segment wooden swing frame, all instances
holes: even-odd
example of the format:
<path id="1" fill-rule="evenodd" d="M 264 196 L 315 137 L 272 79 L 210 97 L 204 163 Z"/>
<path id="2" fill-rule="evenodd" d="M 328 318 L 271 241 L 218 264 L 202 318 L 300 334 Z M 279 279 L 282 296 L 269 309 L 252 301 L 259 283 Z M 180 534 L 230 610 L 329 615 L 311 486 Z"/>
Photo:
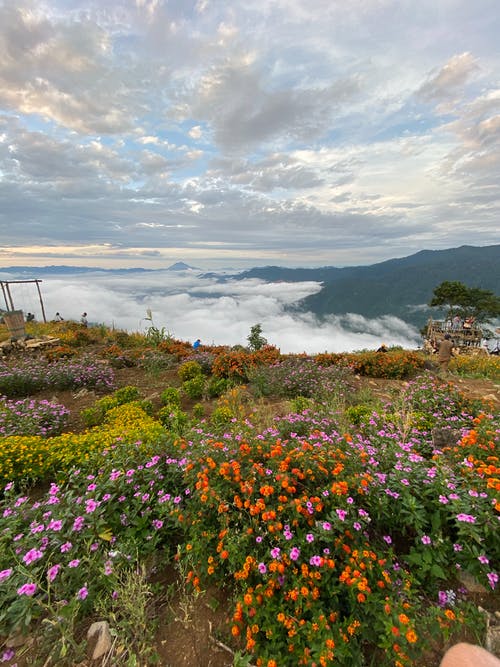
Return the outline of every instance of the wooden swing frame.
<path id="1" fill-rule="evenodd" d="M 36 286 L 40 303 L 42 315 L 44 323 L 47 322 L 45 310 L 39 284 L 43 281 L 39 279 L 32 279 L 28 280 L 22 280 L 0 281 L 0 284 L 3 294 L 7 312 L 12 312 L 16 310 L 9 285 L 18 284 L 34 283 Z"/>

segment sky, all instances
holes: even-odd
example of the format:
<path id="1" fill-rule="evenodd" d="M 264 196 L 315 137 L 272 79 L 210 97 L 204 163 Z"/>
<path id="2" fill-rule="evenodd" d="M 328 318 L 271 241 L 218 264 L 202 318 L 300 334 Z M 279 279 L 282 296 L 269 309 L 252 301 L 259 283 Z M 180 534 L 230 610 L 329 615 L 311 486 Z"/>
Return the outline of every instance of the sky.
<path id="1" fill-rule="evenodd" d="M 55 265 L 164 268 L 179 260 L 203 269 L 274 265 L 286 266 L 365 265 L 426 250 L 499 243 L 500 133 L 500 3 L 496 0 L 98 0 L 0 0 L 0 267 Z"/>
<path id="2" fill-rule="evenodd" d="M 131 332 L 146 333 L 151 325 L 176 339 L 193 342 L 199 337 L 204 345 L 247 345 L 251 326 L 261 323 L 262 335 L 283 353 L 303 353 L 340 352 L 379 348 L 381 343 L 414 349 L 423 343 L 414 327 L 391 315 L 370 319 L 358 314 L 331 315 L 320 322 L 313 314 L 287 310 L 288 306 L 321 289 L 320 283 L 311 281 L 299 283 L 278 282 L 269 283 L 256 279 L 218 281 L 215 276 L 186 271 L 156 270 L 142 273 L 91 272 L 84 275 L 79 274 L 45 276 L 39 285 L 47 321 L 52 320 L 58 311 L 65 320 L 78 320 L 85 311 L 92 326 L 102 324 Z M 15 308 L 34 314 L 37 320 L 42 321 L 43 317 L 36 285 L 19 283 L 9 285 Z M 0 270 L 0 280 L 12 280 L 12 276 Z M 148 308 L 153 318 L 149 319 Z"/>

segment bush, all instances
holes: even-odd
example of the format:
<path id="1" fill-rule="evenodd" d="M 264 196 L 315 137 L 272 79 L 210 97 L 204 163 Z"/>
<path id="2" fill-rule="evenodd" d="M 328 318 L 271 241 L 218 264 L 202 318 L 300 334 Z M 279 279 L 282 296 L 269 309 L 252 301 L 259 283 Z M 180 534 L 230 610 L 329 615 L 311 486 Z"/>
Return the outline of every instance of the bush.
<path id="1" fill-rule="evenodd" d="M 178 375 L 182 382 L 196 378 L 204 374 L 201 367 L 196 361 L 189 361 L 184 363 L 179 367 L 178 371 Z"/>
<path id="2" fill-rule="evenodd" d="M 216 398 L 220 396 L 226 392 L 230 388 L 231 384 L 230 380 L 226 378 L 223 378 L 212 376 L 208 382 L 207 387 L 207 394 L 209 398 Z"/>
<path id="3" fill-rule="evenodd" d="M 215 408 L 210 417 L 210 421 L 213 426 L 218 429 L 225 428 L 230 425 L 235 416 L 231 409 L 226 406 L 222 406 Z"/>
<path id="4" fill-rule="evenodd" d="M 201 399 L 203 395 L 205 383 L 205 377 L 201 374 L 194 377 L 183 382 L 182 387 L 182 391 L 191 399 Z"/>
<path id="5" fill-rule="evenodd" d="M 110 395 L 98 400 L 93 406 L 82 410 L 81 415 L 84 422 L 88 427 L 92 427 L 102 423 L 108 411 L 117 406 L 136 401 L 139 397 L 139 389 L 133 386 L 127 386 L 119 389 Z"/>
<path id="6" fill-rule="evenodd" d="M 403 379 L 414 377 L 419 371 L 423 370 L 425 362 L 423 357 L 416 352 L 408 351 L 396 351 L 398 350 L 384 353 L 368 352 L 363 352 L 350 355 L 349 357 L 353 371 L 361 375 L 366 376 L 380 378 Z"/>
<path id="7" fill-rule="evenodd" d="M 177 435 L 183 435 L 188 424 L 188 415 L 177 407 L 171 405 L 167 405 L 159 410 L 158 415 L 158 419 L 166 429 Z"/>
<path id="8" fill-rule="evenodd" d="M 178 389 L 174 387 L 168 387 L 161 393 L 160 397 L 162 405 L 169 406 L 175 406 L 179 407 L 181 403 L 180 393 Z"/>

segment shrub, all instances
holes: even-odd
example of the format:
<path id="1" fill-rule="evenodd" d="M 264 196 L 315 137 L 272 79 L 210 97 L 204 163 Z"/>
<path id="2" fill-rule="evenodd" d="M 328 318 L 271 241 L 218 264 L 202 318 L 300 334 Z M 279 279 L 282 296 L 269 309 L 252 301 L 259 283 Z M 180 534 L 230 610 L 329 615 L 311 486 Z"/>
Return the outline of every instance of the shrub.
<path id="1" fill-rule="evenodd" d="M 350 355 L 351 366 L 355 372 L 365 376 L 380 378 L 384 378 L 403 379 L 415 376 L 419 371 L 423 370 L 425 362 L 424 358 L 416 352 L 392 350 L 385 353 L 367 352 L 362 352 Z"/>
<path id="2" fill-rule="evenodd" d="M 181 381 L 191 380 L 204 374 L 200 365 L 197 361 L 187 361 L 180 366 L 178 370 L 178 375 Z"/>
<path id="3" fill-rule="evenodd" d="M 181 400 L 180 393 L 178 389 L 174 387 L 168 387 L 161 393 L 160 397 L 162 405 L 169 406 L 180 406 Z"/>
<path id="4" fill-rule="evenodd" d="M 452 358 L 449 367 L 451 372 L 464 376 L 486 377 L 496 381 L 500 381 L 500 357 L 495 355 L 483 355 L 471 356 L 462 354 Z"/>
<path id="5" fill-rule="evenodd" d="M 139 397 L 139 391 L 137 387 L 131 386 L 127 386 L 117 390 L 112 394 L 104 397 L 95 402 L 94 406 L 82 410 L 81 415 L 85 424 L 90 427 L 95 426 L 103 422 L 108 411 L 117 406 L 137 400 Z"/>
<path id="6" fill-rule="evenodd" d="M 159 410 L 158 414 L 158 418 L 165 428 L 177 435 L 183 435 L 188 424 L 188 415 L 177 407 L 171 405 L 167 405 Z"/>
<path id="7" fill-rule="evenodd" d="M 212 376 L 208 382 L 207 387 L 207 394 L 209 398 L 216 398 L 222 395 L 229 389 L 231 384 L 229 379 L 225 378 L 218 377 Z"/>
<path id="8" fill-rule="evenodd" d="M 190 398 L 195 400 L 203 397 L 204 388 L 205 384 L 205 380 L 204 376 L 200 374 L 192 378 L 187 380 L 182 383 L 182 391 Z"/>
<path id="9" fill-rule="evenodd" d="M 227 427 L 231 423 L 235 416 L 231 409 L 227 406 L 221 406 L 216 408 L 215 408 L 210 417 L 210 421 L 213 426 L 218 429 Z"/>
<path id="10" fill-rule="evenodd" d="M 245 351 L 233 351 L 229 352 L 224 352 L 218 355 L 215 360 L 213 366 L 213 374 L 218 377 L 224 377 L 236 382 L 244 382 L 248 381 L 248 371 L 253 365 L 253 359 L 251 354 Z"/>
<path id="11" fill-rule="evenodd" d="M 192 409 L 193 417 L 198 420 L 203 418 L 205 414 L 205 408 L 202 403 L 198 403 L 194 405 Z"/>

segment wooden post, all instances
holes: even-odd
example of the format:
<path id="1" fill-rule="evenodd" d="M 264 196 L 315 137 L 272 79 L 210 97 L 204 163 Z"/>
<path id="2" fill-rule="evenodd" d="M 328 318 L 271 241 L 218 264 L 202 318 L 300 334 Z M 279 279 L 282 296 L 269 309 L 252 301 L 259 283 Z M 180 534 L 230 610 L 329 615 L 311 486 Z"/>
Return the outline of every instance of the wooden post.
<path id="1" fill-rule="evenodd" d="M 38 279 L 34 281 L 36 284 L 38 292 L 41 307 L 43 318 L 44 323 L 48 322 L 47 321 L 42 298 L 40 289 L 39 284 L 42 281 Z"/>

